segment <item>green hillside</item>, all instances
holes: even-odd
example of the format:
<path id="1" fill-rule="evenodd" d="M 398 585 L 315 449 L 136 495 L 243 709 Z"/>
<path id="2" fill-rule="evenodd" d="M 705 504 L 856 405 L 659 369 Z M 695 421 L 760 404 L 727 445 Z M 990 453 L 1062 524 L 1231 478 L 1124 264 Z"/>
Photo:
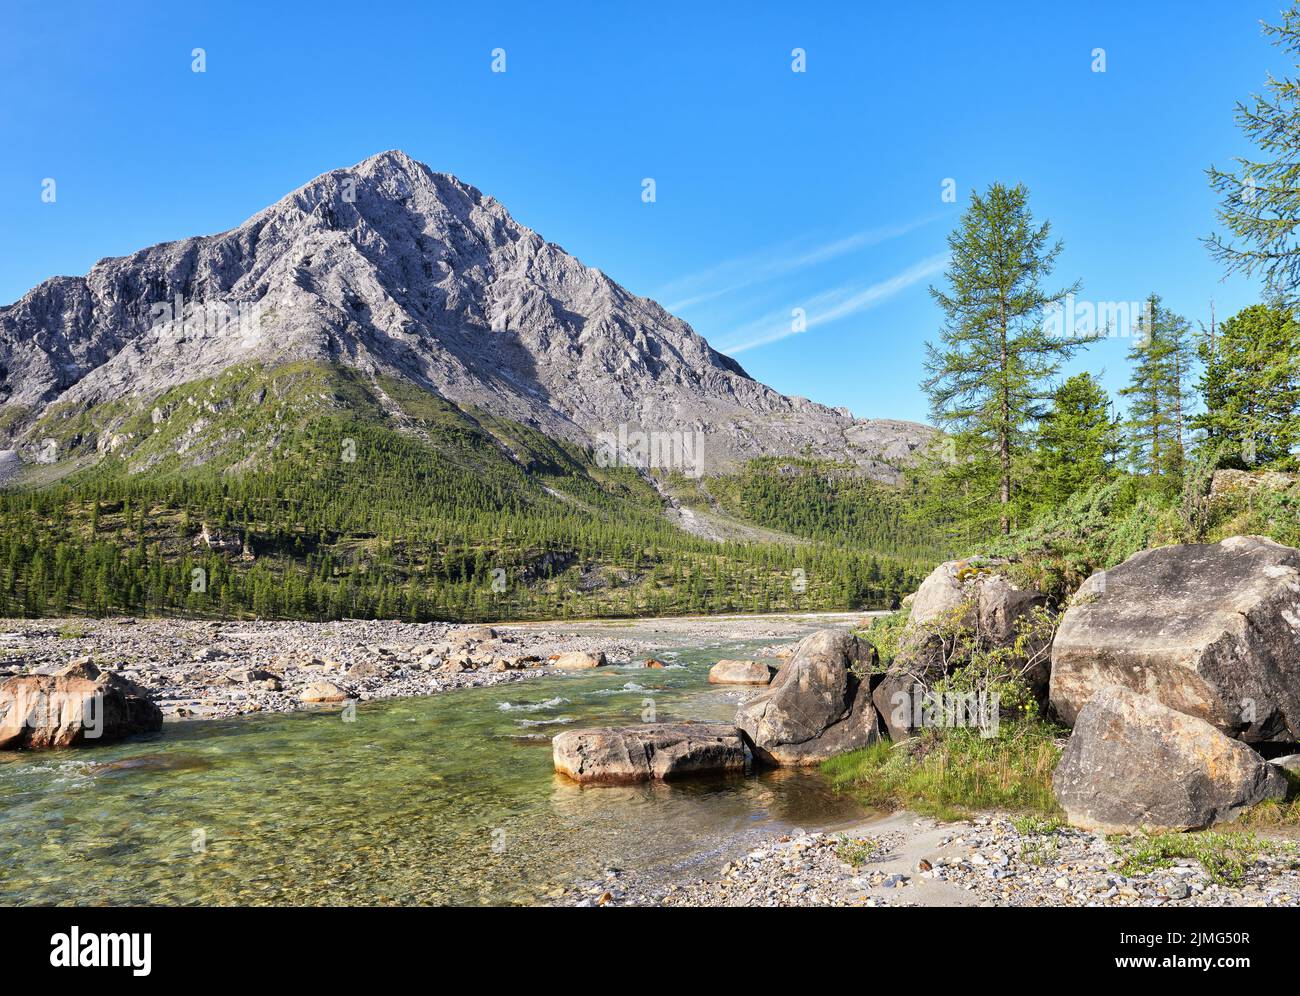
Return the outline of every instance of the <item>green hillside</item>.
<path id="1" fill-rule="evenodd" d="M 195 381 L 150 401 L 121 401 L 84 411 L 65 408 L 47 413 L 28 439 L 55 440 L 59 462 L 31 465 L 19 483 L 0 493 L 0 614 L 187 613 L 318 619 L 349 617 L 472 620 L 882 607 L 909 591 L 942 552 L 902 525 L 899 495 L 826 464 L 757 461 L 733 479 L 708 478 L 697 497 L 737 520 L 782 531 L 789 542 L 717 542 L 687 534 L 665 519 L 656 489 L 630 468 L 600 468 L 588 452 L 507 420 L 465 410 L 405 382 L 368 378 L 348 368 L 300 364 L 231 370 L 212 380 Z M 213 549 L 198 538 L 204 526 L 224 542 Z"/>

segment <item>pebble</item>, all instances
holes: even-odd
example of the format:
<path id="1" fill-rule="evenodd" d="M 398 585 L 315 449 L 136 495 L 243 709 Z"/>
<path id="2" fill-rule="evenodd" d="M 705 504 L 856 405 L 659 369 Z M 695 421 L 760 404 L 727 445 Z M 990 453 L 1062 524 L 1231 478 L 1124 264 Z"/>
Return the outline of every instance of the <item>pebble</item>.
<path id="1" fill-rule="evenodd" d="M 1243 882 L 1230 885 L 1217 885 L 1199 863 L 1187 858 L 1170 867 L 1125 875 L 1117 871 L 1124 858 L 1106 837 L 1069 828 L 1021 833 L 1009 818 L 989 817 L 955 823 L 926 857 L 915 861 L 916 883 L 899 871 L 882 872 L 879 863 L 894 860 L 909 836 L 895 829 L 873 833 L 869 824 L 848 835 L 849 848 L 841 835 L 816 832 L 778 835 L 728 861 L 717 878 L 665 882 L 625 869 L 609 905 L 723 906 L 856 906 L 943 905 L 942 899 L 920 895 L 927 889 L 954 887 L 967 891 L 979 905 L 1018 906 L 1125 906 L 1194 905 L 1199 906 L 1300 905 L 1300 871 L 1294 858 L 1263 856 L 1247 869 Z M 561 905 L 590 905 L 585 882 L 552 899 Z M 852 856 L 860 865 L 851 868 L 841 855 Z"/>

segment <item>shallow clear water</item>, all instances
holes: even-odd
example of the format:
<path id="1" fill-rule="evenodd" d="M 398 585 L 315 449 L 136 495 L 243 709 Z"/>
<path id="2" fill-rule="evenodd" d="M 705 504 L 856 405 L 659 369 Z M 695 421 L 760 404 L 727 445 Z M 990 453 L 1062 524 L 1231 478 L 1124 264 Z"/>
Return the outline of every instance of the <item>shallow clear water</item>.
<path id="1" fill-rule="evenodd" d="M 744 846 L 746 835 L 797 827 L 812 829 L 856 819 L 862 810 L 830 791 L 816 772 L 790 772 L 631 787 L 578 787 L 552 772 L 549 736 L 570 725 L 638 723 L 649 698 L 659 721 L 730 719 L 743 692 L 706 685 L 707 668 L 719 656 L 740 656 L 753 647 L 731 643 L 721 647 L 663 652 L 659 656 L 686 666 L 666 669 L 612 668 L 445 694 L 360 705 L 353 723 L 334 711 L 169 724 L 158 737 L 89 750 L 0 754 L 0 903 L 332 904 L 501 903 L 544 901 L 550 891 L 615 866 L 668 877 L 716 872 L 719 856 Z"/>

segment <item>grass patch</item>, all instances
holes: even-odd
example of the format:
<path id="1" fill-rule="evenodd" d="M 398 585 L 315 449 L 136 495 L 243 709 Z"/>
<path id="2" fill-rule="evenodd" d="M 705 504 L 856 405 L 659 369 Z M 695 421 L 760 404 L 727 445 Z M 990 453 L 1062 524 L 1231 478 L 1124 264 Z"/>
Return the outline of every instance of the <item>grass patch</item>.
<path id="1" fill-rule="evenodd" d="M 837 789 L 849 792 L 869 806 L 887 809 L 906 808 L 944 820 L 962 819 L 976 811 L 996 810 L 1056 819 L 1060 813 L 1052 790 L 1051 779 L 1061 753 L 1054 740 L 1063 732 L 1053 726 L 1036 723 L 1002 723 L 998 738 L 984 738 L 974 729 L 930 729 L 915 739 L 896 744 L 884 742 L 824 761 L 822 769 Z"/>
<path id="2" fill-rule="evenodd" d="M 1141 874 L 1172 866 L 1176 859 L 1192 859 L 1197 860 L 1216 883 L 1230 885 L 1241 881 L 1251 866 L 1261 857 L 1272 855 L 1291 855 L 1294 859 L 1299 853 L 1294 843 L 1263 839 L 1247 829 L 1221 832 L 1209 831 L 1194 833 L 1171 832 L 1113 839 L 1112 843 L 1121 858 L 1120 872 L 1125 875 Z"/>
<path id="3" fill-rule="evenodd" d="M 1287 791 L 1284 800 L 1267 800 L 1252 807 L 1239 817 L 1238 824 L 1244 827 L 1273 827 L 1300 826 L 1300 776 L 1288 769 L 1280 769 L 1287 782 Z"/>
<path id="4" fill-rule="evenodd" d="M 1036 835 L 1052 835 L 1056 833 L 1066 825 L 1064 821 L 1058 817 L 1045 818 L 1033 813 L 1024 813 L 1012 819 L 1013 825 L 1018 833 L 1023 836 Z"/>

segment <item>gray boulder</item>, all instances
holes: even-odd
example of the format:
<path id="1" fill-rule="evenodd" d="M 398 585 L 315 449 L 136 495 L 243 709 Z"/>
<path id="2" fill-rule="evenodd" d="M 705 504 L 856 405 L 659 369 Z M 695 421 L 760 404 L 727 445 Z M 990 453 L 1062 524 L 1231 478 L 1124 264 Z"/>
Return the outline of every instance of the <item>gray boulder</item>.
<path id="1" fill-rule="evenodd" d="M 854 672 L 853 667 L 865 672 L 875 663 L 876 653 L 871 644 L 843 630 L 820 630 L 800 642 L 789 662 L 780 669 L 768 689 L 740 707 L 735 719 L 757 758 L 772 765 L 812 765 L 836 754 L 866 746 L 880 738 L 880 726 L 867 681 Z"/>
<path id="2" fill-rule="evenodd" d="M 1016 637 L 1016 624 L 1036 607 L 1048 605 L 1047 596 L 1036 590 L 1019 588 L 995 569 L 1008 563 L 1003 559 L 969 558 L 941 564 L 924 580 L 912 598 L 909 627 L 935 628 L 948 618 L 970 629 L 978 627 L 989 639 L 1002 644 L 1010 643 Z"/>
<path id="3" fill-rule="evenodd" d="M 1197 829 L 1233 819 L 1246 808 L 1266 800 L 1285 797 L 1286 777 L 1246 745 L 1226 737 L 1206 721 L 1169 709 L 1153 699 L 1120 686 L 1110 686 L 1097 692 L 1082 710 L 1054 776 L 1054 788 L 1058 801 L 1074 826 L 1106 833 Z"/>
<path id="4" fill-rule="evenodd" d="M 917 734 L 916 718 L 932 684 L 966 664 L 973 649 L 991 650 L 1011 646 L 1017 640 L 1022 624 L 1037 608 L 1050 606 L 1049 596 L 1033 588 L 1020 588 L 996 569 L 1009 563 L 1000 559 L 974 558 L 941 563 L 925 580 L 911 599 L 911 609 L 895 659 L 873 688 L 873 699 L 889 737 L 897 741 Z M 1024 678 L 1035 698 L 1042 704 L 1047 703 L 1049 682 L 1047 635 L 1025 643 Z"/>
<path id="5" fill-rule="evenodd" d="M 1119 566 L 1088 578 L 1063 618 L 1052 649 L 1050 702 L 1062 720 L 1070 725 L 1098 689 L 1115 683 L 1155 698 L 1170 708 L 1206 720 L 1228 735 L 1251 742 L 1290 742 L 1300 740 L 1300 551 L 1260 537 L 1242 535 L 1215 544 L 1170 546 L 1138 553 Z"/>
<path id="6" fill-rule="evenodd" d="M 622 728 L 594 728 L 565 731 L 552 740 L 554 769 L 579 783 L 614 784 L 671 779 L 691 775 L 744 771 L 747 762 L 744 743 L 737 728 L 723 724 L 689 723 L 664 723 Z"/>
<path id="7" fill-rule="evenodd" d="M 904 667 L 895 666 L 879 678 L 872 692 L 873 703 L 879 715 L 885 734 L 894 742 L 905 740 L 917 734 L 918 699 L 923 700 L 926 691 L 932 682 L 942 675 L 942 670 L 916 673 Z"/>

